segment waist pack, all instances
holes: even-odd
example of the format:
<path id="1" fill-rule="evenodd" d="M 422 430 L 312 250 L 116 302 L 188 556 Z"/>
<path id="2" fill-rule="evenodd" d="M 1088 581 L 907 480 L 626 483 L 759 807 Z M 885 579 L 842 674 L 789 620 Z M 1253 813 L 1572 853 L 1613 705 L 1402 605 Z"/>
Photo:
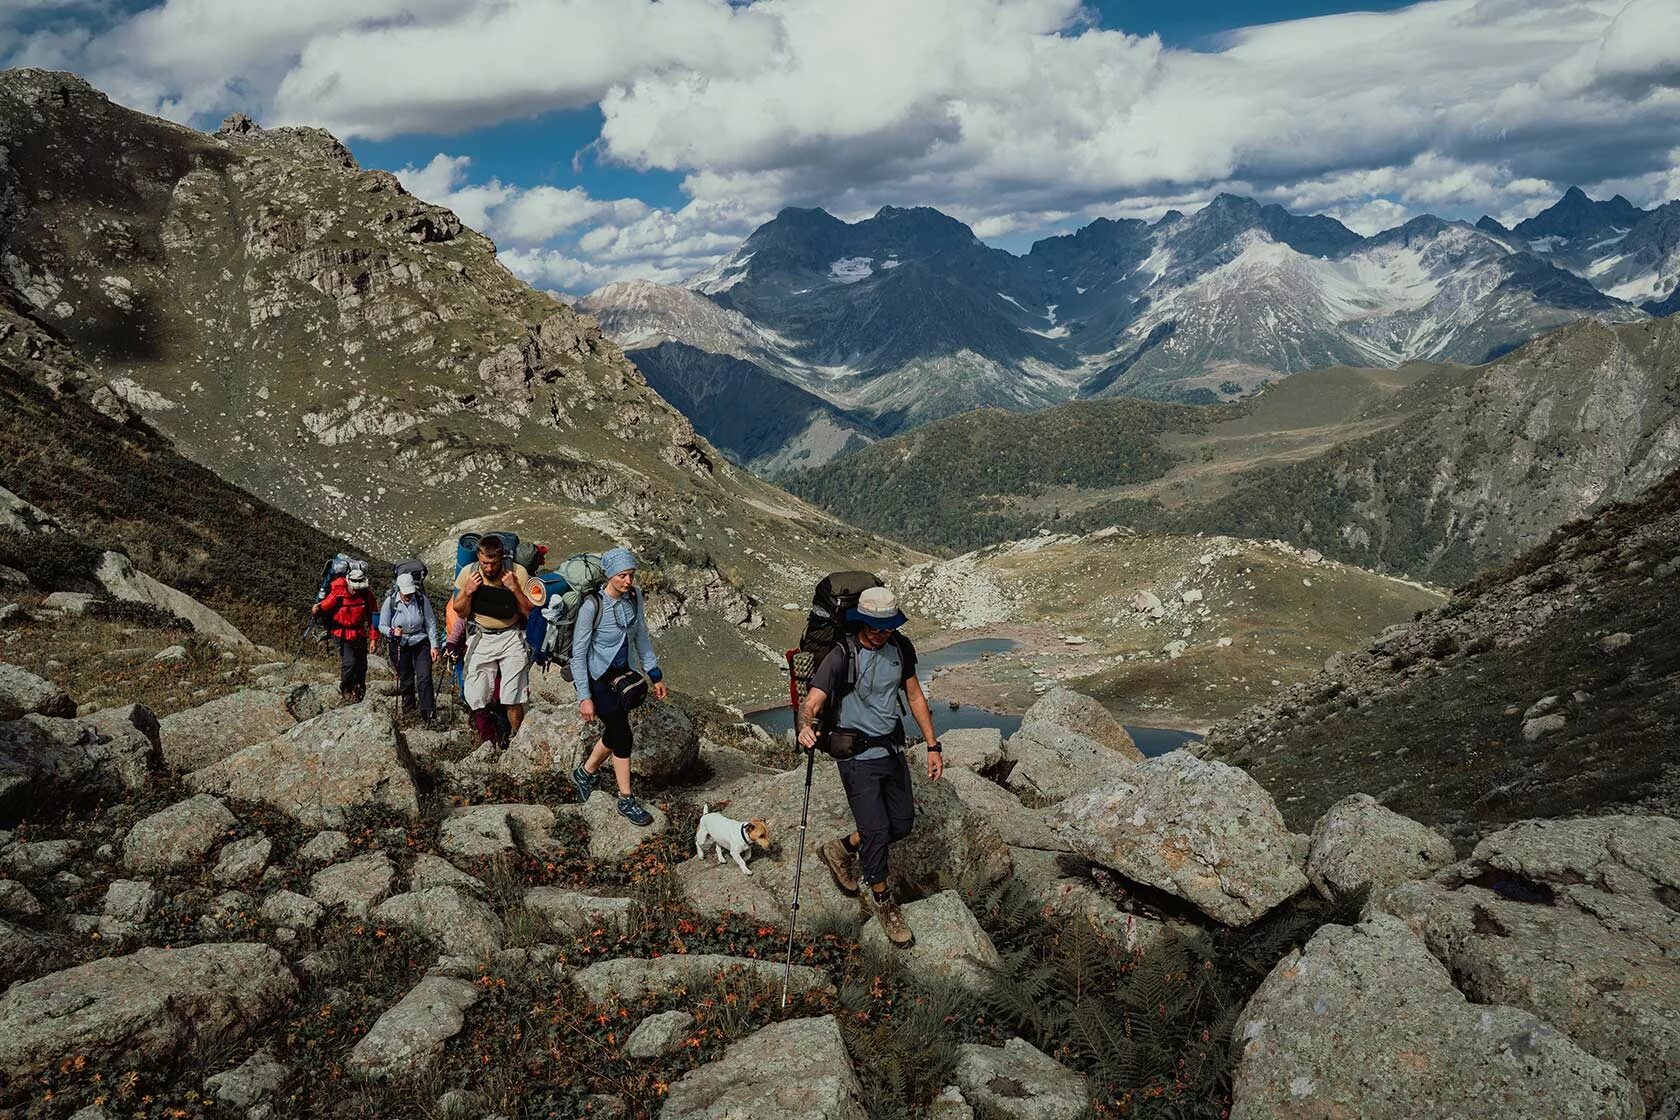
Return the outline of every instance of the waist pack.
<path id="1" fill-rule="evenodd" d="M 891 735 L 870 735 L 852 730 L 838 728 L 819 735 L 818 746 L 826 754 L 838 761 L 848 760 L 868 750 L 880 747 L 887 747 L 891 749 L 901 749 L 905 742 L 902 722 Z"/>
<path id="2" fill-rule="evenodd" d="M 626 668 L 611 671 L 597 682 L 606 690 L 611 693 L 620 707 L 626 711 L 634 710 L 647 700 L 649 692 L 649 684 L 647 678 L 635 670 Z"/>

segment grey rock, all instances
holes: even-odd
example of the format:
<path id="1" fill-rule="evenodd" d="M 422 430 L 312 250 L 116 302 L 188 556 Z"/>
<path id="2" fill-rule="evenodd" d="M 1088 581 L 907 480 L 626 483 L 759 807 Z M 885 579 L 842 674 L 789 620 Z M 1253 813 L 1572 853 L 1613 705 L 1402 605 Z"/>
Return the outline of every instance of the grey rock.
<path id="1" fill-rule="evenodd" d="M 282 694 L 271 690 L 244 689 L 160 719 L 162 750 L 166 764 L 175 771 L 184 772 L 200 769 L 222 760 L 246 748 L 283 734 L 296 724 Z"/>
<path id="2" fill-rule="evenodd" d="M 113 775 L 123 788 L 131 792 L 143 789 L 164 772 L 164 764 L 161 749 L 160 719 L 148 708 L 134 703 L 118 707 L 101 709 L 82 719 L 82 724 L 94 727 L 98 741 L 87 746 L 87 752 L 96 767 Z"/>
<path id="3" fill-rule="evenodd" d="M 1320 891 L 1349 894 L 1367 886 L 1379 891 L 1408 880 L 1424 878 L 1453 862 L 1456 855 L 1450 842 L 1443 836 L 1410 819 L 1390 811 L 1365 794 L 1355 794 L 1335 804 L 1315 824 L 1306 863 L 1306 876 Z"/>
<path id="4" fill-rule="evenodd" d="M 1567 716 L 1561 712 L 1526 720 L 1524 721 L 1521 731 L 1524 742 L 1535 742 L 1566 727 L 1568 722 Z"/>
<path id="5" fill-rule="evenodd" d="M 897 949 L 890 944 L 878 921 L 865 924 L 860 940 L 860 947 L 881 957 L 898 954 L 906 961 L 915 976 L 946 981 L 978 991 L 986 989 L 1002 962 L 995 946 L 955 890 L 946 890 L 928 898 L 904 904 L 902 912 L 916 940 L 908 949 Z"/>
<path id="6" fill-rule="evenodd" d="M 268 865 L 272 852 L 273 844 L 266 836 L 260 834 L 225 844 L 219 854 L 218 861 L 212 872 L 212 878 L 222 885 L 235 885 L 249 881 L 261 875 Z"/>
<path id="7" fill-rule="evenodd" d="M 736 1120 L 741 1117 L 776 1117 L 780 1120 L 868 1120 L 861 1089 L 834 1016 L 788 1020 L 771 1025 L 731 1045 L 720 1059 L 692 1070 L 672 1086 L 660 1114 L 661 1120 Z"/>
<path id="8" fill-rule="evenodd" d="M 603 897 L 556 887 L 536 887 L 527 892 L 524 902 L 526 909 L 540 916 L 549 929 L 570 935 L 587 934 L 591 929 L 605 927 L 617 933 L 627 932 L 635 920 L 639 908 L 636 900 L 629 898 Z"/>
<path id="9" fill-rule="evenodd" d="M 326 908 L 341 907 L 348 916 L 365 919 L 374 908 L 391 894 L 396 878 L 396 870 L 389 858 L 382 852 L 370 852 L 354 859 L 327 867 L 317 872 L 310 880 L 308 894 Z"/>
<path id="10" fill-rule="evenodd" d="M 290 1073 L 289 1069 L 277 1060 L 269 1050 L 261 1049 L 237 1067 L 205 1079 L 204 1090 L 224 1106 L 238 1110 L 249 1110 L 266 1101 L 276 1093 Z"/>
<path id="11" fill-rule="evenodd" d="M 1481 1003 L 1511 1004 L 1540 1017 L 1586 1050 L 1615 1064 L 1639 1085 L 1648 1107 L 1680 1090 L 1680 832 L 1680 823 L 1666 816 L 1611 816 L 1570 820 L 1523 822 L 1485 838 L 1465 861 L 1424 882 L 1406 883 L 1372 903 L 1371 910 L 1400 916 L 1446 966 L 1465 995 Z"/>
<path id="12" fill-rule="evenodd" d="M 310 898 L 289 890 L 281 890 L 265 898 L 260 909 L 261 918 L 269 924 L 286 929 L 303 930 L 315 929 L 324 915 L 324 906 Z"/>
<path id="13" fill-rule="evenodd" d="M 1602 653 L 1614 653 L 1626 648 L 1634 641 L 1631 634 L 1624 632 L 1617 632 L 1604 637 L 1596 644 L 1596 648 Z"/>
<path id="14" fill-rule="evenodd" d="M 128 556 L 107 550 L 94 571 L 94 577 L 113 599 L 149 604 L 191 622 L 194 632 L 231 648 L 255 649 L 249 639 L 222 615 L 188 595 L 137 570 Z"/>
<path id="15" fill-rule="evenodd" d="M 1407 1120 L 1422 1116 L 1467 1116 L 1497 1120 L 1638 1118 L 1642 1113 L 1637 1092 L 1613 1065 L 1587 1054 L 1545 1022 L 1513 1007 L 1467 1003 L 1447 972 L 1400 920 L 1382 914 L 1353 927 L 1326 925 L 1301 949 L 1286 955 L 1256 991 L 1236 1025 L 1234 1037 L 1243 1049 L 1234 1077 L 1232 1120 L 1264 1120 L 1283 1115 L 1348 1116 L 1371 1120 Z"/>
<path id="16" fill-rule="evenodd" d="M 237 1040 L 297 996 L 297 983 L 276 950 L 260 944 L 199 944 L 177 949 L 146 948 L 125 956 L 104 958 L 35 980 L 12 985 L 0 998 L 0 1069 L 15 1077 L 27 1077 L 64 1058 L 82 1055 L 99 1062 L 160 1063 L 179 1057 L 194 1038 L 213 1035 Z"/>
<path id="17" fill-rule="evenodd" d="M 679 1048 L 695 1020 L 693 1015 L 683 1011 L 670 1011 L 648 1016 L 639 1023 L 622 1045 L 623 1056 L 633 1059 L 654 1059 Z"/>
<path id="18" fill-rule="evenodd" d="M 964 769 L 977 773 L 997 765 L 1006 758 L 1001 732 L 994 728 L 975 728 L 971 729 L 956 729 L 940 733 L 940 738 L 947 770 Z"/>
<path id="19" fill-rule="evenodd" d="M 649 991 L 658 992 L 680 985 L 691 989 L 706 986 L 738 970 L 766 984 L 780 985 L 783 965 L 775 961 L 714 954 L 676 954 L 655 959 L 621 958 L 602 961 L 572 973 L 571 979 L 591 1002 L 602 1003 L 615 993 L 621 1000 L 630 1001 Z M 814 967 L 794 965 L 789 991 L 802 992 L 813 989 L 832 991 L 833 987 L 825 973 Z"/>
<path id="20" fill-rule="evenodd" d="M 271 805 L 308 827 L 335 828 L 346 824 L 353 809 L 385 808 L 416 820 L 419 815 L 418 794 L 407 753 L 388 712 L 364 703 L 335 710 L 187 776 L 188 788 Z"/>
<path id="21" fill-rule="evenodd" d="M 148 920 L 160 897 L 149 881 L 119 879 L 110 883 L 103 901 L 99 927 L 100 936 L 107 941 L 119 941 L 135 932 L 137 928 Z"/>
<path id="22" fill-rule="evenodd" d="M 1178 750 L 1149 760 L 1127 772 L 1125 778 L 1062 803 L 1057 820 L 1076 851 L 1126 877 L 1184 898 L 1218 921 L 1236 926 L 1249 924 L 1307 885 L 1293 857 L 1289 832 L 1269 795 L 1243 771 Z"/>
<path id="23" fill-rule="evenodd" d="M 13 917 L 39 917 L 43 911 L 41 903 L 22 883 L 12 879 L 0 879 L 0 916 Z"/>
<path id="24" fill-rule="evenodd" d="M 631 758 L 632 774 L 643 783 L 655 787 L 673 783 L 692 770 L 699 756 L 699 736 L 693 722 L 683 710 L 672 703 L 655 701 L 647 704 L 632 718 L 635 746 Z"/>
<path id="25" fill-rule="evenodd" d="M 201 862 L 236 823 L 235 817 L 219 798 L 200 793 L 138 822 L 130 831 L 123 844 L 124 862 L 131 869 L 151 872 L 168 871 Z"/>
<path id="26" fill-rule="evenodd" d="M 1549 695 L 1542 698 L 1529 707 L 1523 715 L 1525 721 L 1537 719 L 1553 712 L 1560 706 L 1561 698 L 1557 695 Z"/>
<path id="27" fill-rule="evenodd" d="M 174 644 L 165 647 L 152 656 L 151 661 L 165 663 L 177 663 L 186 661 L 188 657 L 188 652 L 185 646 L 180 644 Z"/>
<path id="28" fill-rule="evenodd" d="M 1119 774 L 1144 759 L 1123 726 L 1097 700 L 1058 686 L 1036 701 L 1023 717 L 1022 725 L 1006 744 L 1007 757 L 1015 763 L 1007 780 L 1012 790 L 1027 791 L 1047 800 L 1059 801 Z"/>
<path id="29" fill-rule="evenodd" d="M 0 824 L 15 823 L 42 802 L 61 797 L 83 799 L 98 796 L 119 799 L 147 784 L 156 770 L 156 753 L 139 732 L 105 731 L 98 723 L 31 714 L 14 721 L 0 722 Z"/>
<path id="30" fill-rule="evenodd" d="M 447 856 L 469 859 L 523 851 L 540 855 L 550 844 L 549 835 L 555 820 L 554 811 L 544 806 L 520 804 L 468 805 L 453 811 L 441 826 L 439 846 Z"/>
<path id="31" fill-rule="evenodd" d="M 7 864 L 14 870 L 22 874 L 40 876 L 49 875 L 63 869 L 81 849 L 80 842 L 69 839 L 16 843 L 6 850 L 5 857 Z"/>
<path id="32" fill-rule="evenodd" d="M 502 945 L 504 934 L 502 923 L 485 902 L 447 887 L 403 893 L 387 900 L 376 909 L 373 918 L 384 925 L 402 928 L 427 937 L 445 953 L 471 957 L 476 960 L 488 960 Z"/>
<path id="33" fill-rule="evenodd" d="M 928 1120 L 974 1120 L 974 1111 L 958 1087 L 951 1085 L 944 1088 L 930 1104 L 927 1115 Z"/>
<path id="34" fill-rule="evenodd" d="M 20 719 L 28 713 L 64 718 L 77 715 L 77 705 L 59 686 L 16 665 L 0 662 L 0 722 Z"/>
<path id="35" fill-rule="evenodd" d="M 299 859 L 313 864 L 328 863 L 338 860 L 350 847 L 349 837 L 344 832 L 336 830 L 326 830 L 318 833 L 300 848 L 297 853 Z"/>
<path id="36" fill-rule="evenodd" d="M 1090 1111 L 1084 1079 L 1021 1039 L 1013 1037 L 1001 1048 L 968 1043 L 959 1046 L 954 1078 L 967 1100 L 971 1101 L 980 1115 L 999 1120 L 1082 1120 Z"/>
<path id="37" fill-rule="evenodd" d="M 428 853 L 423 853 L 416 858 L 410 873 L 410 890 L 423 891 L 439 887 L 445 887 L 480 897 L 488 896 L 488 887 L 480 880 L 460 870 L 446 860 Z"/>
<path id="38" fill-rule="evenodd" d="M 516 782 L 531 782 L 556 775 L 565 776 L 580 761 L 584 735 L 592 725 L 581 720 L 574 704 L 557 706 L 533 706 L 507 747 L 492 765 L 495 772 Z"/>
<path id="39" fill-rule="evenodd" d="M 1164 921 L 1122 910 L 1089 879 L 1065 875 L 1060 867 L 1058 853 L 1016 848 L 1014 852 L 1016 879 L 1024 884 L 1048 912 L 1065 920 L 1079 919 L 1130 955 L 1138 956 L 1174 939 L 1193 935 L 1195 931 L 1188 924 Z"/>
<path id="40" fill-rule="evenodd" d="M 430 1065 L 441 1052 L 445 1043 L 463 1029 L 465 1012 L 478 1001 L 480 989 L 468 980 L 428 975 L 399 1002 L 383 1014 L 350 1052 L 349 1068 L 368 1078 L 382 1078 L 414 1073 Z"/>
<path id="41" fill-rule="evenodd" d="M 1069 842 L 1053 827 L 1045 810 L 1027 808 L 1016 794 L 968 769 L 948 768 L 941 780 L 955 792 L 966 809 L 978 819 L 988 821 L 1010 848 L 1031 848 L 1052 851 L 1069 851 Z"/>
<path id="42" fill-rule="evenodd" d="M 99 597 L 88 593 L 61 591 L 57 591 L 46 595 L 42 605 L 46 610 L 69 616 L 85 616 Z"/>
<path id="43" fill-rule="evenodd" d="M 562 805 L 557 811 L 582 818 L 589 833 L 589 853 L 593 860 L 616 860 L 628 857 L 644 841 L 663 834 L 668 826 L 667 814 L 655 804 L 642 802 L 654 820 L 646 827 L 635 826 L 616 810 L 616 794 L 597 790 L 586 803 Z"/>

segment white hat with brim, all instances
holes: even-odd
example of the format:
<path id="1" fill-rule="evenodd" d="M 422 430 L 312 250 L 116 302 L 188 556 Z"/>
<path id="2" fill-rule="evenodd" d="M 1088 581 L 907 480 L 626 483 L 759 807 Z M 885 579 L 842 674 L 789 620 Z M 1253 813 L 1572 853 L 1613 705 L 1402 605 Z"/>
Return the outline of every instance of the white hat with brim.
<path id="1" fill-rule="evenodd" d="M 860 595 L 858 605 L 847 612 L 847 620 L 878 630 L 895 630 L 907 623 L 907 618 L 897 604 L 895 595 L 887 588 L 878 587 L 867 589 Z"/>
<path id="2" fill-rule="evenodd" d="M 368 578 L 366 572 L 359 569 L 352 569 L 347 573 L 346 578 L 347 585 L 353 588 L 365 588 L 368 584 Z"/>

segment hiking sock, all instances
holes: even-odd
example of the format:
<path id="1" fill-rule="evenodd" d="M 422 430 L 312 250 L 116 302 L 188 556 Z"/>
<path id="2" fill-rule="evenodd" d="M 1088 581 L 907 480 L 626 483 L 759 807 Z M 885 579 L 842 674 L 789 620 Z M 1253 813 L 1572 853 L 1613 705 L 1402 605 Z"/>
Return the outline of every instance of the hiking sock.
<path id="1" fill-rule="evenodd" d="M 848 852 L 854 855 L 858 853 L 861 847 L 861 839 L 858 834 L 854 832 L 843 838 L 842 842 Z"/>

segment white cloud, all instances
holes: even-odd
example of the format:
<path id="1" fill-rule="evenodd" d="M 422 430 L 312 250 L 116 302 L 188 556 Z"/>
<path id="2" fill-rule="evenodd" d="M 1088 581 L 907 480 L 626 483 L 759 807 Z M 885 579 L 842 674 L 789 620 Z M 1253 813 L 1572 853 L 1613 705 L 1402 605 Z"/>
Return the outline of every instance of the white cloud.
<path id="1" fill-rule="evenodd" d="M 128 104 L 203 125 L 236 108 L 266 121 L 319 123 L 350 137 L 453 133 L 560 109 L 599 106 L 604 122 L 594 151 L 608 162 L 681 174 L 689 205 L 655 210 L 634 199 L 596 199 L 582 188 L 474 181 L 464 157 L 444 156 L 400 172 L 418 194 L 446 203 L 513 251 L 524 268 L 575 287 L 603 271 L 642 267 L 662 276 L 722 251 L 783 204 L 823 205 L 839 215 L 869 214 L 884 203 L 938 205 L 988 236 L 1013 236 L 1095 214 L 1156 216 L 1168 206 L 1190 208 L 1222 189 L 1341 216 L 1363 230 L 1430 210 L 1450 217 L 1531 213 L 1569 183 L 1616 185 L 1641 205 L 1678 193 L 1675 150 L 1680 148 L 1680 4 L 1675 0 L 1431 0 L 1391 12 L 1349 13 L 1240 30 L 1197 52 L 1099 25 L 1079 0 L 304 0 L 269 6 L 241 0 L 163 0 L 133 15 L 87 0 L 102 16 L 76 28 L 56 19 L 0 55 L 0 64 L 28 60 L 76 69 Z M 74 0 L 0 0 L 55 12 L 74 10 Z"/>

